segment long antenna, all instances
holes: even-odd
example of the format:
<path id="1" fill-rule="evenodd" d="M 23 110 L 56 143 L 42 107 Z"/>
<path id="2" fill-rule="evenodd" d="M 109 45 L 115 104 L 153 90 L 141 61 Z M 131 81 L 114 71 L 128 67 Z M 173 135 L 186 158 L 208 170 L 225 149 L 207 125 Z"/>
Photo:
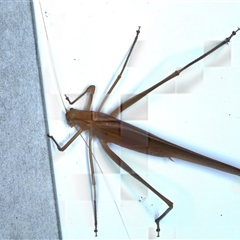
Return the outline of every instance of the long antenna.
<path id="1" fill-rule="evenodd" d="M 53 58 L 52 50 L 47 32 L 47 29 L 46 24 L 44 18 L 43 12 L 40 0 L 38 0 L 41 11 L 42 18 L 44 26 L 47 42 L 49 53 L 51 65 L 53 66 L 54 77 L 58 90 L 61 100 L 62 103 L 66 112 L 68 111 L 64 103 L 64 102 L 61 91 L 58 80 L 57 79 L 56 69 L 55 66 Z"/>

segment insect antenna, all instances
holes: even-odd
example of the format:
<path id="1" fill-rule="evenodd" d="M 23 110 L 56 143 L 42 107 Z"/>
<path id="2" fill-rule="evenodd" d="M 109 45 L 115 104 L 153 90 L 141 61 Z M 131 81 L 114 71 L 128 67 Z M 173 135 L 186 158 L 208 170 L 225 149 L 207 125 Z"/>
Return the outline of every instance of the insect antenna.
<path id="1" fill-rule="evenodd" d="M 48 35 L 47 30 L 46 24 L 44 19 L 42 5 L 41 7 L 41 2 L 39 1 L 40 8 L 41 10 L 41 14 L 43 23 L 46 36 L 47 43 L 50 60 L 50 64 L 51 63 L 54 75 L 54 77 L 58 91 L 58 92 L 60 96 L 61 101 L 65 110 L 66 113 L 68 111 L 64 103 L 64 101 L 62 95 L 57 76 L 56 70 L 55 63 L 53 59 L 52 49 L 51 46 Z"/>

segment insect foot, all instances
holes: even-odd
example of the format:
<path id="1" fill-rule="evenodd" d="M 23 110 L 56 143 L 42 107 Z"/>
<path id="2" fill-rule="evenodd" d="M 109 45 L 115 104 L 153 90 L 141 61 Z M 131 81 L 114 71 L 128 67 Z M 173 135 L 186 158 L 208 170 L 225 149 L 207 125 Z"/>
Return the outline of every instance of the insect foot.
<path id="1" fill-rule="evenodd" d="M 160 237 L 160 226 L 159 222 L 161 221 L 155 221 L 157 225 L 156 231 L 157 233 L 157 237 Z"/>

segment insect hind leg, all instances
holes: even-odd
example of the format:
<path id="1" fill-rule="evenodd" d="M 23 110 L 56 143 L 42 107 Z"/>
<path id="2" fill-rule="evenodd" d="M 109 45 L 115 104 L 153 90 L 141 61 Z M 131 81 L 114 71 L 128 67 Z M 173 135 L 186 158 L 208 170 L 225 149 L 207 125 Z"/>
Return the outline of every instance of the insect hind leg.
<path id="1" fill-rule="evenodd" d="M 117 155 L 111 150 L 105 141 L 101 140 L 100 141 L 101 145 L 107 154 L 116 164 L 129 173 L 133 177 L 140 182 L 149 189 L 155 194 L 168 205 L 168 207 L 159 217 L 155 219 L 155 221 L 157 225 L 157 230 L 156 228 L 157 233 L 157 237 L 159 237 L 160 229 L 160 222 L 170 211 L 173 207 L 173 203 L 159 192 L 149 184 L 139 175 L 128 165 Z"/>

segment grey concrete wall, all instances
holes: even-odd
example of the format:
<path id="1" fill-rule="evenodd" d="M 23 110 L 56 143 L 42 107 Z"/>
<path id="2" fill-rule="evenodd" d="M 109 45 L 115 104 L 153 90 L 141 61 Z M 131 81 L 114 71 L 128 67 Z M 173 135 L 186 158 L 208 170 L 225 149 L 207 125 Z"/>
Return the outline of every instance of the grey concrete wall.
<path id="1" fill-rule="evenodd" d="M 44 107 L 41 91 L 41 79 L 35 43 L 33 17 L 32 13 L 31 2 L 25 0 L 19 1 L 0 1 L 0 116 L 0 239 L 54 239 L 61 238 L 55 194 L 51 162 L 46 134 L 46 124 L 44 114 Z"/>

